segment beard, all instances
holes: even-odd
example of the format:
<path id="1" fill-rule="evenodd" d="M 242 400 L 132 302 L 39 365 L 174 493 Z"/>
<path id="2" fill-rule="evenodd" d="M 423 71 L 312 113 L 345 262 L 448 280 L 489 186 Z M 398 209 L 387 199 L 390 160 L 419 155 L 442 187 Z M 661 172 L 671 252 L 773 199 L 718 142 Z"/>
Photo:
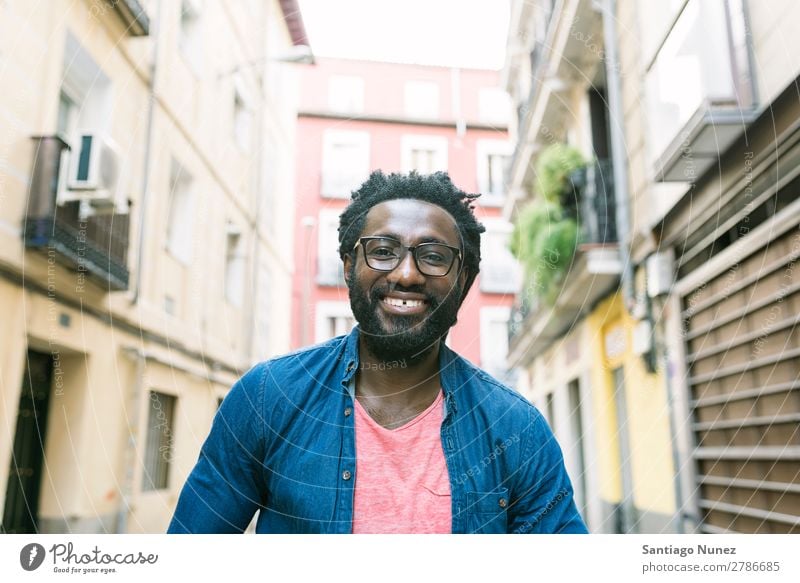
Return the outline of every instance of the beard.
<path id="1" fill-rule="evenodd" d="M 367 347 L 375 357 L 383 361 L 404 360 L 413 363 L 420 361 L 433 348 L 437 341 L 444 338 L 449 330 L 457 321 L 457 314 L 461 304 L 459 290 L 455 287 L 442 299 L 432 296 L 419 286 L 407 288 L 387 285 L 373 287 L 368 293 L 357 280 L 353 264 L 349 276 L 348 289 L 352 312 L 359 325 L 361 334 Z M 419 315 L 398 315 L 381 313 L 380 302 L 393 290 L 425 295 L 427 307 L 426 313 Z"/>

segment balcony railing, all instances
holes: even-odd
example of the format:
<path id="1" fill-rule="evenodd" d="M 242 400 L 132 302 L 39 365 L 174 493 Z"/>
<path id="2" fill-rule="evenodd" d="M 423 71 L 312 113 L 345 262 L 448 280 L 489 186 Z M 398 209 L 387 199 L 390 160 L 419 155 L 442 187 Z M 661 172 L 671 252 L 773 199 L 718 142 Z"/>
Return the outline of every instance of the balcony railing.
<path id="1" fill-rule="evenodd" d="M 576 217 L 579 227 L 579 246 L 614 244 L 618 242 L 616 224 L 616 211 L 613 172 L 611 160 L 599 160 L 595 163 L 573 173 L 571 179 L 576 192 L 574 197 L 569 197 L 573 204 L 573 208 L 567 210 Z"/>
<path id="2" fill-rule="evenodd" d="M 57 198 L 63 151 L 70 147 L 58 136 L 35 137 L 34 160 L 27 216 L 24 222 L 23 237 L 26 248 L 42 250 L 47 253 L 54 252 L 60 263 L 85 274 L 104 288 L 116 290 L 127 290 L 129 279 L 127 260 L 129 237 L 129 215 L 120 213 L 83 217 L 80 212 L 80 201 L 58 204 Z"/>

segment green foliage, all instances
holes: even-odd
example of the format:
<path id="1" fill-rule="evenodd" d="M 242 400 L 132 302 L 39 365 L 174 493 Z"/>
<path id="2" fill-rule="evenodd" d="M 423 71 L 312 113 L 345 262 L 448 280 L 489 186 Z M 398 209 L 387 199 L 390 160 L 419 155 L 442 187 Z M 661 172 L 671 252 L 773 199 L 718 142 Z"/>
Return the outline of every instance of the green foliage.
<path id="1" fill-rule="evenodd" d="M 524 267 L 526 286 L 529 294 L 533 294 L 551 303 L 555 300 L 557 286 L 571 263 L 577 245 L 578 231 L 576 221 L 565 216 L 559 204 L 543 201 L 537 201 L 529 205 L 519 213 L 511 239 L 510 249 Z"/>
<path id="2" fill-rule="evenodd" d="M 572 192 L 569 178 L 572 173 L 586 166 L 588 162 L 577 149 L 565 144 L 558 143 L 550 146 L 541 153 L 536 164 L 536 200 L 523 209 L 518 215 L 510 246 L 512 252 L 524 267 L 526 284 L 526 295 L 535 296 L 551 304 L 556 298 L 559 283 L 563 278 L 572 261 L 578 242 L 578 229 L 576 221 L 566 213 L 562 203 Z"/>
<path id="3" fill-rule="evenodd" d="M 540 155 L 536 164 L 536 190 L 543 199 L 551 203 L 558 204 L 568 187 L 568 178 L 571 173 L 587 165 L 587 161 L 577 149 L 566 144 L 556 143 L 546 148 Z"/>

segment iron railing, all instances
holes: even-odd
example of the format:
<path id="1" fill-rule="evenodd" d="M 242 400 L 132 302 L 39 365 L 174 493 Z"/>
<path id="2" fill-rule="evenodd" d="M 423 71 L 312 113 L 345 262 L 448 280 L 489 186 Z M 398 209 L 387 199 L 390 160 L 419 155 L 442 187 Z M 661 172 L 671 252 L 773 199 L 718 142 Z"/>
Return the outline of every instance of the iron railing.
<path id="1" fill-rule="evenodd" d="M 84 217 L 80 211 L 81 202 L 75 201 L 58 204 L 57 197 L 62 154 L 70 146 L 58 136 L 36 136 L 35 140 L 33 170 L 27 212 L 23 227 L 23 240 L 27 248 L 40 250 L 48 254 L 53 253 L 60 263 L 87 275 L 102 287 L 113 290 L 123 290 L 128 288 L 129 274 L 127 258 L 129 241 L 129 216 L 126 212 Z"/>

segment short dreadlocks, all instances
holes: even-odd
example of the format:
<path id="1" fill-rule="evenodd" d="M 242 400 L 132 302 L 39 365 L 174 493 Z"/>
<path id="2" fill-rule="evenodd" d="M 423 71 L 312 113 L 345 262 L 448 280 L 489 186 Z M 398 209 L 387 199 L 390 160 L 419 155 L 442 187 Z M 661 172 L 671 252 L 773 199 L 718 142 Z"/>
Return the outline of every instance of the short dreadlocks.
<path id="1" fill-rule="evenodd" d="M 372 173 L 366 182 L 353 192 L 351 201 L 340 216 L 340 224 L 338 229 L 339 245 L 339 253 L 342 260 L 351 253 L 363 230 L 367 214 L 372 207 L 385 201 L 399 199 L 415 199 L 437 205 L 450 214 L 458 227 L 463 242 L 464 268 L 467 273 L 467 277 L 461 301 L 463 301 L 480 270 L 480 234 L 485 231 L 485 227 L 477 221 L 473 213 L 473 203 L 481 194 L 469 194 L 461 190 L 454 185 L 447 173 L 443 172 L 420 176 L 415 170 L 408 174 L 391 173 L 387 175 L 379 170 Z"/>

